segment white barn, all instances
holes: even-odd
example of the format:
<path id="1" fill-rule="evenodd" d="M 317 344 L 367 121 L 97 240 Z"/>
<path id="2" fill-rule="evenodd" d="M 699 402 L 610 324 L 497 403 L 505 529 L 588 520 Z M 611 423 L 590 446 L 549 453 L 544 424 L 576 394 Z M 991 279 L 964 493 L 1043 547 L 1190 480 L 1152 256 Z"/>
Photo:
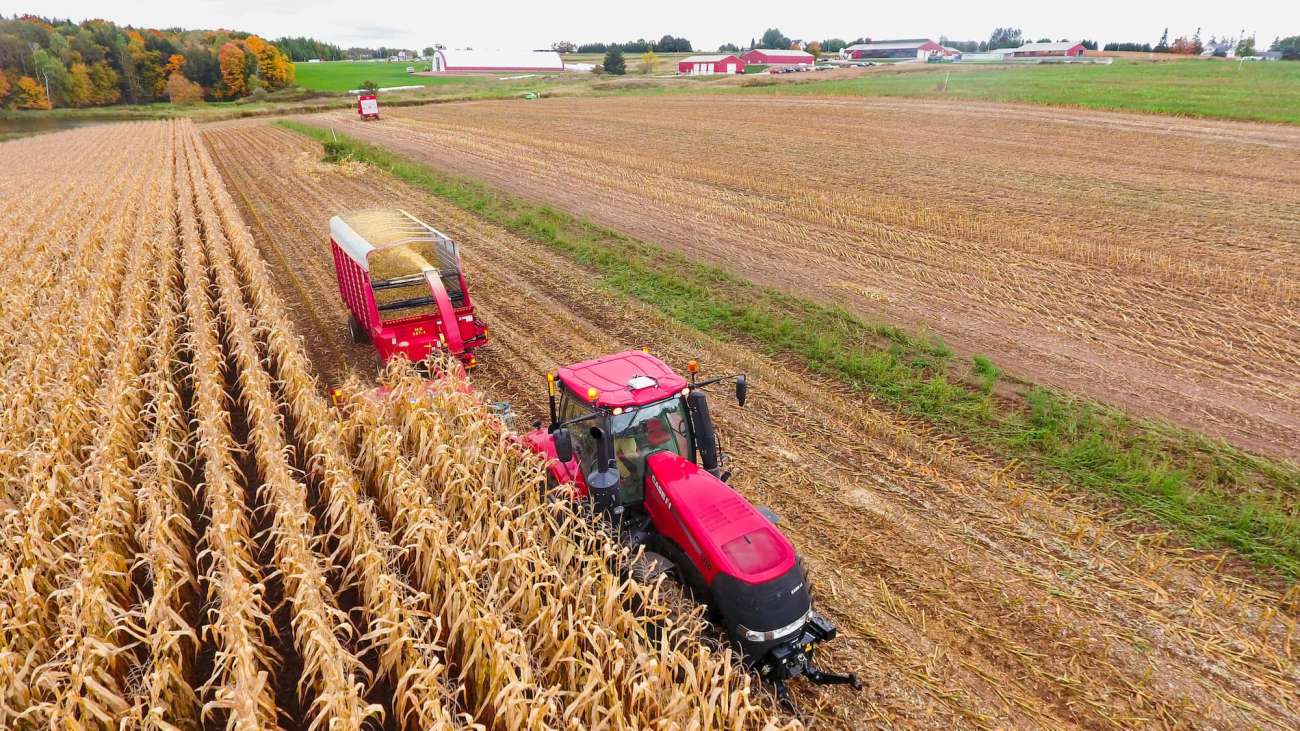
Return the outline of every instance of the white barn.
<path id="1" fill-rule="evenodd" d="M 436 73 L 491 73 L 514 72 L 563 72 L 564 62 L 556 51 L 493 51 L 441 49 L 434 52 L 432 71 Z"/>

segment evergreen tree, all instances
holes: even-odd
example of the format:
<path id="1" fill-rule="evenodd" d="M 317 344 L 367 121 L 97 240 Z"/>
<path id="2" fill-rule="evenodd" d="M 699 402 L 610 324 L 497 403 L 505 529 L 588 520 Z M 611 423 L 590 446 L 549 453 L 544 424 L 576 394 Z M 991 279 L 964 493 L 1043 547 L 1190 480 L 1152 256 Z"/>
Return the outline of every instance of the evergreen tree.
<path id="1" fill-rule="evenodd" d="M 619 48 L 615 47 L 607 51 L 602 64 L 605 72 L 612 75 L 623 75 L 626 73 L 625 60 L 622 52 Z"/>
<path id="2" fill-rule="evenodd" d="M 1153 50 L 1156 52 L 1166 52 L 1169 50 L 1168 37 L 1168 28 L 1165 28 L 1159 41 Z"/>

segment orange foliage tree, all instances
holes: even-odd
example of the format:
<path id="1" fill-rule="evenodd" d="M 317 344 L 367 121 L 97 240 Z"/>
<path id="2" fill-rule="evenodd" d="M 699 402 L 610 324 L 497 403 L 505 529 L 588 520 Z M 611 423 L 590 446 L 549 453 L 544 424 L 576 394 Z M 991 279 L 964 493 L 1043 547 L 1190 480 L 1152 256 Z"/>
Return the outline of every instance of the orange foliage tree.
<path id="1" fill-rule="evenodd" d="M 51 105 L 44 88 L 32 78 L 27 76 L 21 76 L 17 83 L 13 102 L 15 107 L 19 109 L 50 109 Z"/>
<path id="2" fill-rule="evenodd" d="M 247 92 L 247 64 L 244 49 L 234 42 L 227 42 L 220 50 L 218 57 L 222 80 L 220 86 L 221 97 L 232 98 L 241 96 Z"/>
<path id="3" fill-rule="evenodd" d="M 183 74 L 176 72 L 171 74 L 166 85 L 166 92 L 172 104 L 192 104 L 202 101 L 204 92 L 200 85 L 187 79 Z"/>
<path id="4" fill-rule="evenodd" d="M 179 73 L 183 73 L 182 69 L 186 60 L 184 55 L 180 54 L 171 54 L 163 69 L 164 74 L 170 83 L 170 79 L 173 74 Z"/>
<path id="5" fill-rule="evenodd" d="M 244 47 L 257 58 L 257 74 L 266 88 L 273 90 L 285 88 L 291 85 L 295 78 L 295 70 L 293 65 L 285 54 L 277 47 L 254 35 L 250 35 L 244 42 Z"/>
<path id="6" fill-rule="evenodd" d="M 0 104 L 3 104 L 10 92 L 11 88 L 8 79 L 4 73 L 0 72 Z"/>

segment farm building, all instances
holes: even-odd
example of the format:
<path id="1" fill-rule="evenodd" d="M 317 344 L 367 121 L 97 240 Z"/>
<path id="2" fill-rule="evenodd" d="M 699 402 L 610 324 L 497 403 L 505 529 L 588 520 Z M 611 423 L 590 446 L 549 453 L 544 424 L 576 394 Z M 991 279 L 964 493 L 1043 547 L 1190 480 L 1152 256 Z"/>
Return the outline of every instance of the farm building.
<path id="1" fill-rule="evenodd" d="M 564 70 L 564 64 L 559 54 L 553 51 L 488 51 L 439 49 L 435 51 L 433 59 L 433 73 L 444 73 L 560 72 Z"/>
<path id="2" fill-rule="evenodd" d="M 913 39 L 882 40 L 848 46 L 841 52 L 841 56 L 846 59 L 910 59 L 927 60 L 931 54 L 944 54 L 944 47 L 928 38 Z"/>
<path id="3" fill-rule="evenodd" d="M 1237 41 L 1226 41 L 1219 42 L 1210 42 L 1205 44 L 1203 50 L 1200 55 L 1203 57 L 1235 57 L 1235 53 L 1237 46 Z"/>
<path id="4" fill-rule="evenodd" d="M 747 64 L 770 65 L 782 66 L 787 65 L 813 65 L 816 59 L 813 54 L 798 50 L 752 49 L 741 55 L 740 59 Z"/>
<path id="5" fill-rule="evenodd" d="M 1005 57 L 1016 58 L 1065 57 L 1082 57 L 1084 50 L 1083 44 L 1065 41 L 1053 43 L 1028 43 L 1014 49 L 1000 49 L 996 51 Z"/>
<path id="6" fill-rule="evenodd" d="M 679 73 L 691 75 L 728 74 L 744 73 L 746 62 L 733 54 L 716 54 L 714 55 L 697 55 L 688 57 L 681 60 L 678 65 Z"/>

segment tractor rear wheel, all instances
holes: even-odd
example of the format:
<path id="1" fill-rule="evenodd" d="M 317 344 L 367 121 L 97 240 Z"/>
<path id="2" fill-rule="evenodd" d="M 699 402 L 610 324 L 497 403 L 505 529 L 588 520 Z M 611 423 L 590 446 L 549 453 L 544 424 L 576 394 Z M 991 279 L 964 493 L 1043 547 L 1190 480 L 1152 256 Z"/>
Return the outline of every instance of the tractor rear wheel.
<path id="1" fill-rule="evenodd" d="M 350 332 L 353 342 L 363 344 L 368 344 L 371 340 L 370 335 L 357 319 L 354 315 L 349 314 L 348 323 Z"/>

